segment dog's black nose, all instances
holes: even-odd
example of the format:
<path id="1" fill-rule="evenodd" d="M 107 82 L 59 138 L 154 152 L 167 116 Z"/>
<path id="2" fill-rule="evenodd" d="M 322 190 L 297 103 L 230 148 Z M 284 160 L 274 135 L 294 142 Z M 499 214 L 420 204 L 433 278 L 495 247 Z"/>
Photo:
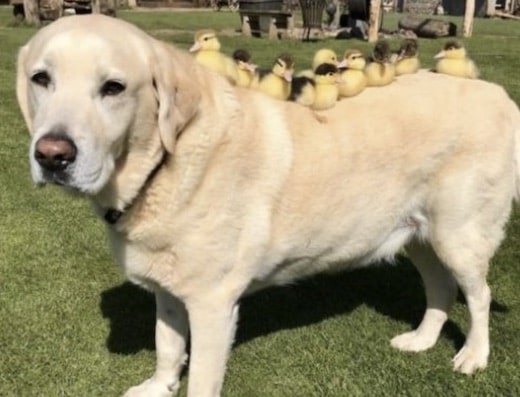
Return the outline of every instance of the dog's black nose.
<path id="1" fill-rule="evenodd" d="M 57 134 L 47 134 L 42 137 L 36 142 L 34 156 L 41 167 L 49 171 L 63 171 L 67 166 L 75 161 L 77 152 L 77 149 L 73 141 L 69 138 L 63 135 Z"/>

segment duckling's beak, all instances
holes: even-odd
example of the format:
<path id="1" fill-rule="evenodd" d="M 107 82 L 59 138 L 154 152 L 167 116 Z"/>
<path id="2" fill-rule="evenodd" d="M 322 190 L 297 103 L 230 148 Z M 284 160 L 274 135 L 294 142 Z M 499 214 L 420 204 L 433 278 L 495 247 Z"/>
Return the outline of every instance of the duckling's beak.
<path id="1" fill-rule="evenodd" d="M 245 69 L 250 72 L 254 74 L 257 68 L 257 65 L 246 62 L 244 64 Z"/>
<path id="2" fill-rule="evenodd" d="M 344 69 L 349 67 L 348 61 L 345 59 L 344 59 L 340 62 L 336 64 L 338 65 L 336 65 L 338 69 Z"/>
<path id="3" fill-rule="evenodd" d="M 291 82 L 292 80 L 292 71 L 284 71 L 283 73 L 283 77 L 287 82 Z"/>
<path id="4" fill-rule="evenodd" d="M 189 52 L 195 52 L 201 49 L 201 44 L 199 42 L 195 42 L 191 47 L 189 50 Z"/>
<path id="5" fill-rule="evenodd" d="M 440 59 L 445 57 L 446 53 L 443 49 L 442 51 L 441 51 L 434 56 L 434 59 Z"/>

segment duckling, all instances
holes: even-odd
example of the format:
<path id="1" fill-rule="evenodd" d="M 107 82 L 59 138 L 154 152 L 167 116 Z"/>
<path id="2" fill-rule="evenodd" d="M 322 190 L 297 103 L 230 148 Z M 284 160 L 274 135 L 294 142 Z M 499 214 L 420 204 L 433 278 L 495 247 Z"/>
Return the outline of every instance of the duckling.
<path id="1" fill-rule="evenodd" d="M 250 62 L 251 58 L 250 53 L 246 50 L 240 49 L 236 49 L 233 54 L 233 58 L 237 65 L 237 80 L 236 85 L 242 87 L 250 87 L 253 80 L 255 76 L 256 70 L 256 66 Z"/>
<path id="2" fill-rule="evenodd" d="M 338 59 L 336 54 L 333 50 L 326 48 L 322 48 L 315 52 L 312 63 L 312 70 L 306 70 L 299 72 L 297 76 L 305 76 L 311 78 L 313 77 L 313 71 L 315 71 L 317 67 L 324 63 L 331 64 L 337 67 L 338 63 Z"/>
<path id="3" fill-rule="evenodd" d="M 368 86 L 384 86 L 389 84 L 395 79 L 395 68 L 390 59 L 391 57 L 391 53 L 389 43 L 385 40 L 379 40 L 376 44 L 373 51 L 373 61 L 366 66 L 365 71 Z"/>
<path id="4" fill-rule="evenodd" d="M 479 72 L 476 65 L 467 55 L 466 50 L 460 41 L 448 41 L 441 51 L 434 57 L 437 61 L 434 69 L 436 72 L 454 76 L 474 79 L 478 78 Z"/>
<path id="5" fill-rule="evenodd" d="M 311 107 L 314 110 L 325 110 L 334 107 L 339 97 L 339 89 L 340 77 L 338 68 L 331 64 L 325 63 L 318 66 L 314 71 L 315 91 L 315 96 L 314 101 Z"/>
<path id="6" fill-rule="evenodd" d="M 233 84 L 237 84 L 238 76 L 237 67 L 234 60 L 219 51 L 221 46 L 215 31 L 210 29 L 204 29 L 196 32 L 194 36 L 194 43 L 189 50 L 191 52 L 195 52 L 195 58 L 199 63 L 212 70 L 224 76 Z"/>
<path id="7" fill-rule="evenodd" d="M 364 71 L 366 64 L 366 60 L 364 55 L 360 50 L 354 49 L 345 51 L 344 58 L 338 65 L 340 72 L 340 76 L 341 84 L 339 84 L 339 97 L 351 97 L 356 95 L 363 91 L 367 84 L 367 79 Z"/>
<path id="8" fill-rule="evenodd" d="M 252 86 L 262 92 L 277 99 L 286 100 L 289 98 L 294 65 L 292 58 L 287 54 L 281 54 L 276 60 L 270 72 L 263 76 L 259 76 L 253 81 Z"/>
<path id="9" fill-rule="evenodd" d="M 312 79 L 306 76 L 299 76 L 294 78 L 291 84 L 291 93 L 289 100 L 293 101 L 302 105 L 309 107 L 314 110 L 324 110 L 333 107 L 338 99 L 339 93 L 338 83 L 340 79 L 338 69 L 333 64 L 323 63 L 316 68 L 314 72 L 314 78 Z"/>
<path id="10" fill-rule="evenodd" d="M 405 74 L 411 74 L 415 73 L 419 70 L 420 66 L 420 62 L 418 58 L 418 45 L 417 40 L 408 38 L 402 41 L 397 55 L 397 59 L 395 65 L 395 70 L 397 76 Z"/>

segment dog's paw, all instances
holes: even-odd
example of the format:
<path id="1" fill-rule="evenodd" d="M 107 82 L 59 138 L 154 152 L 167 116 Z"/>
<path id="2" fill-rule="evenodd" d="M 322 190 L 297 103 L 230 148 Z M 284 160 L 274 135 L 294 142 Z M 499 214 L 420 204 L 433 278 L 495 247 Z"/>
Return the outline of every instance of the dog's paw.
<path id="1" fill-rule="evenodd" d="M 421 333 L 416 330 L 401 334 L 393 338 L 390 343 L 393 347 L 402 351 L 414 352 L 418 352 L 426 350 L 432 347 L 435 343 L 437 339 L 437 335 L 430 335 L 425 333 Z"/>
<path id="2" fill-rule="evenodd" d="M 167 384 L 159 382 L 152 378 L 151 378 L 138 385 L 133 387 L 128 390 L 122 397 L 174 397 L 177 393 L 179 386 L 178 381 L 171 384 Z"/>
<path id="3" fill-rule="evenodd" d="M 458 372 L 465 374 L 472 374 L 479 369 L 484 369 L 487 365 L 488 355 L 488 351 L 484 348 L 476 349 L 472 349 L 466 346 L 464 346 L 456 355 L 452 360 L 453 364 L 453 369 Z"/>

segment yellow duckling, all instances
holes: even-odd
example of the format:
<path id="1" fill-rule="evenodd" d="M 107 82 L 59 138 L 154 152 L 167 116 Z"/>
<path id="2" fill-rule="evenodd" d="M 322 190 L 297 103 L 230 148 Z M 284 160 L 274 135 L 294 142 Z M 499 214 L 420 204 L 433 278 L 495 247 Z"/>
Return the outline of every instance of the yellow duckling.
<path id="1" fill-rule="evenodd" d="M 276 60 L 271 71 L 264 76 L 257 76 L 254 82 L 253 81 L 251 86 L 270 96 L 280 100 L 287 100 L 290 94 L 294 63 L 291 57 L 286 54 L 281 54 Z"/>
<path id="2" fill-rule="evenodd" d="M 242 87 L 250 87 L 252 82 L 255 77 L 256 70 L 256 66 L 250 62 L 251 56 L 248 51 L 241 49 L 237 49 L 233 54 L 233 58 L 237 65 L 237 80 L 236 85 Z"/>
<path id="3" fill-rule="evenodd" d="M 194 36 L 194 43 L 189 50 L 191 52 L 195 52 L 195 58 L 199 63 L 212 70 L 226 77 L 232 84 L 236 84 L 238 79 L 237 67 L 234 60 L 219 51 L 221 46 L 215 31 L 210 29 L 204 29 L 196 32 Z"/>
<path id="4" fill-rule="evenodd" d="M 315 70 L 313 79 L 306 76 L 299 76 L 293 79 L 291 86 L 291 93 L 289 100 L 293 101 L 302 105 L 309 107 L 314 110 L 324 110 L 333 107 L 338 99 L 339 92 L 338 83 L 340 78 L 337 67 L 331 64 L 325 63 L 318 66 Z"/>
<path id="5" fill-rule="evenodd" d="M 338 65 L 339 70 L 340 68 L 340 74 L 341 84 L 339 84 L 339 97 L 351 97 L 356 95 L 363 91 L 367 85 L 367 78 L 364 71 L 366 64 L 366 60 L 364 55 L 360 50 L 354 49 L 345 51 L 344 58 Z"/>
<path id="6" fill-rule="evenodd" d="M 376 44 L 373 51 L 373 61 L 366 66 L 365 71 L 368 86 L 384 86 L 389 84 L 395 80 L 395 68 L 391 61 L 391 53 L 389 43 L 385 40 L 379 40 Z"/>
<path id="7" fill-rule="evenodd" d="M 315 110 L 325 110 L 334 107 L 339 97 L 339 89 L 340 77 L 338 68 L 331 64 L 325 63 L 318 66 L 314 71 L 315 91 L 315 98 L 311 108 Z"/>
<path id="8" fill-rule="evenodd" d="M 411 74 L 415 73 L 419 70 L 420 66 L 420 62 L 418 58 L 418 45 L 417 40 L 413 39 L 404 39 L 402 42 L 398 52 L 396 61 L 395 66 L 396 75 Z"/>
<path id="9" fill-rule="evenodd" d="M 306 70 L 299 72 L 297 76 L 305 76 L 311 78 L 313 77 L 313 71 L 315 71 L 317 67 L 323 64 L 331 64 L 337 67 L 338 63 L 338 59 L 336 54 L 333 50 L 326 48 L 322 48 L 315 52 L 312 63 L 312 70 Z"/>
<path id="10" fill-rule="evenodd" d="M 460 77 L 476 79 L 479 75 L 478 69 L 475 63 L 471 59 L 467 57 L 466 51 L 462 43 L 455 41 L 448 41 L 441 51 L 434 57 L 437 61 L 434 69 L 436 72 L 450 75 Z"/>

